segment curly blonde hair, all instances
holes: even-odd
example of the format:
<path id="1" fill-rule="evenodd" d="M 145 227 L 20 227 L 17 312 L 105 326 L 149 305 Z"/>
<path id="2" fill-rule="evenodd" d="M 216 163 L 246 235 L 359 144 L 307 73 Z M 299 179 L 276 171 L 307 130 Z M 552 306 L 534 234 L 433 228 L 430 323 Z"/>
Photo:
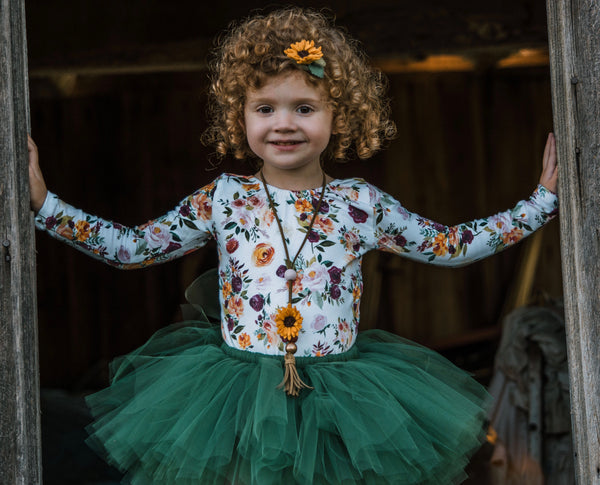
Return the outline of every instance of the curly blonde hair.
<path id="1" fill-rule="evenodd" d="M 362 51 L 358 49 L 355 41 L 349 38 L 322 13 L 307 9 L 292 7 L 274 11 L 265 15 L 255 15 L 230 28 L 229 32 L 219 41 L 211 64 L 211 81 L 209 106 L 210 124 L 203 136 L 204 142 L 215 146 L 218 156 L 222 157 L 231 151 L 236 158 L 243 159 L 255 157 L 248 145 L 243 126 L 245 100 L 247 91 L 260 89 L 269 78 L 294 69 L 304 73 L 309 84 L 323 87 L 333 112 L 332 135 L 324 154 L 325 158 L 344 162 L 354 153 L 361 159 L 369 158 L 380 149 L 383 143 L 395 135 L 396 129 L 390 118 L 389 103 L 385 95 L 386 81 L 380 72 L 371 67 Z M 320 79 L 299 68 L 298 64 L 284 54 L 284 50 L 302 39 L 314 40 L 316 46 L 321 46 L 326 64 L 324 78 Z"/>

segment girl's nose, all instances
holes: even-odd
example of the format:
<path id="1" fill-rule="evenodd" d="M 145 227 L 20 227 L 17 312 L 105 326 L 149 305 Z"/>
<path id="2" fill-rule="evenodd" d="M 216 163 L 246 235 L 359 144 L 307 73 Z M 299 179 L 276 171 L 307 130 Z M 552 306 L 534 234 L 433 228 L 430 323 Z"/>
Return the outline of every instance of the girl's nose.
<path id="1" fill-rule="evenodd" d="M 287 111 L 281 111 L 277 113 L 274 125 L 274 130 L 280 132 L 287 132 L 296 130 L 296 126 L 293 114 Z"/>

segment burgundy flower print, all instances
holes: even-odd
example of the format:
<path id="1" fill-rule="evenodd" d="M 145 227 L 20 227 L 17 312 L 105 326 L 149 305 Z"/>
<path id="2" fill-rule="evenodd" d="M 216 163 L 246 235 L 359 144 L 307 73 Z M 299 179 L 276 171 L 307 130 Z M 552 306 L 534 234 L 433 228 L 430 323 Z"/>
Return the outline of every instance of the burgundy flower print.
<path id="1" fill-rule="evenodd" d="M 256 311 L 258 312 L 262 310 L 264 303 L 264 299 L 262 295 L 258 294 L 257 294 L 252 297 L 251 298 L 249 302 L 250 306 Z"/>
<path id="2" fill-rule="evenodd" d="M 330 295 L 332 299 L 337 300 L 341 295 L 341 291 L 338 285 L 332 285 L 330 289 Z"/>
<path id="3" fill-rule="evenodd" d="M 473 233 L 470 231 L 472 230 L 466 229 L 462 234 L 462 244 L 471 244 L 474 238 Z"/>
<path id="4" fill-rule="evenodd" d="M 287 269 L 288 268 L 284 265 L 280 265 L 277 269 L 276 271 L 276 275 L 282 278 L 283 278 Z"/>
<path id="5" fill-rule="evenodd" d="M 51 216 L 46 218 L 45 223 L 47 229 L 52 229 L 58 222 L 58 221 L 55 217 Z"/>
<path id="6" fill-rule="evenodd" d="M 321 203 L 320 210 L 319 208 L 319 213 L 326 214 L 329 212 L 330 208 L 328 203 L 324 200 Z M 316 208 L 318 204 L 318 199 L 313 197 L 312 201 L 312 205 Z"/>
<path id="7" fill-rule="evenodd" d="M 188 217 L 191 212 L 189 205 L 185 204 L 180 206 L 179 213 L 184 217 Z"/>
<path id="8" fill-rule="evenodd" d="M 181 248 L 181 244 L 174 242 L 171 241 L 165 251 L 167 253 L 174 251 L 180 248 Z"/>
<path id="9" fill-rule="evenodd" d="M 393 238 L 394 242 L 397 246 L 404 247 L 406 246 L 407 241 L 405 237 L 399 234 L 400 235 L 397 235 Z"/>
<path id="10" fill-rule="evenodd" d="M 232 288 L 234 292 L 238 293 L 241 291 L 242 287 L 242 279 L 238 276 L 237 275 L 232 277 L 231 282 Z"/>
<path id="11" fill-rule="evenodd" d="M 319 241 L 319 237 L 318 233 L 311 229 L 311 230 L 307 238 L 309 242 L 314 243 L 318 242 Z"/>
<path id="12" fill-rule="evenodd" d="M 368 215 L 366 212 L 351 205 L 350 205 L 348 210 L 349 214 L 355 223 L 363 223 L 367 221 Z"/>
<path id="13" fill-rule="evenodd" d="M 332 266 L 328 271 L 329 275 L 330 275 L 330 279 L 333 284 L 337 284 L 340 283 L 342 270 L 336 266 Z"/>

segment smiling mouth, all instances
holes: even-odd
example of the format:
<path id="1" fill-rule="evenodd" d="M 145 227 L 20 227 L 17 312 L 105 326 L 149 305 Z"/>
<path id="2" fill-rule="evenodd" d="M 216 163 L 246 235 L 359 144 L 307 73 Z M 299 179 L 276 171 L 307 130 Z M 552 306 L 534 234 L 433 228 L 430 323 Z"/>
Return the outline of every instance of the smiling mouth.
<path id="1" fill-rule="evenodd" d="M 296 145 L 302 143 L 302 141 L 272 141 L 268 143 L 270 143 L 277 146 L 289 146 Z"/>

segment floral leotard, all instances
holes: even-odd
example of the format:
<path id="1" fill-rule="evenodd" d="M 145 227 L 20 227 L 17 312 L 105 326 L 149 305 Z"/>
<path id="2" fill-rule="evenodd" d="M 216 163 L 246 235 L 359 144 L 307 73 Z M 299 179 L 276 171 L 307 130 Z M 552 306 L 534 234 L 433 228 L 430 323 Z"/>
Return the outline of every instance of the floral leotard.
<path id="1" fill-rule="evenodd" d="M 136 227 L 130 228 L 90 215 L 63 202 L 50 192 L 36 219 L 37 227 L 91 255 L 120 268 L 137 268 L 167 261 L 198 249 L 210 238 L 216 239 L 219 256 L 219 273 L 222 337 L 230 347 L 258 353 L 284 355 L 283 345 L 276 331 L 274 316 L 278 308 L 287 305 L 288 295 L 286 282 L 283 276 L 285 255 L 280 235 L 261 182 L 254 177 L 223 174 L 182 201 L 167 214 Z M 420 261 L 439 265 L 461 266 L 495 253 L 513 244 L 543 225 L 557 213 L 557 197 L 540 185 L 528 200 L 521 201 L 511 210 L 488 217 L 449 227 L 411 213 L 392 197 L 362 179 L 350 178 L 329 182 L 318 216 L 296 263 L 298 276 L 294 285 L 293 301 L 303 316 L 303 326 L 298 341 L 298 356 L 319 356 L 347 351 L 356 339 L 362 290 L 361 259 L 368 250 L 379 249 Z M 305 235 L 321 189 L 290 191 L 268 186 L 281 219 L 290 254 L 295 254 Z"/>

